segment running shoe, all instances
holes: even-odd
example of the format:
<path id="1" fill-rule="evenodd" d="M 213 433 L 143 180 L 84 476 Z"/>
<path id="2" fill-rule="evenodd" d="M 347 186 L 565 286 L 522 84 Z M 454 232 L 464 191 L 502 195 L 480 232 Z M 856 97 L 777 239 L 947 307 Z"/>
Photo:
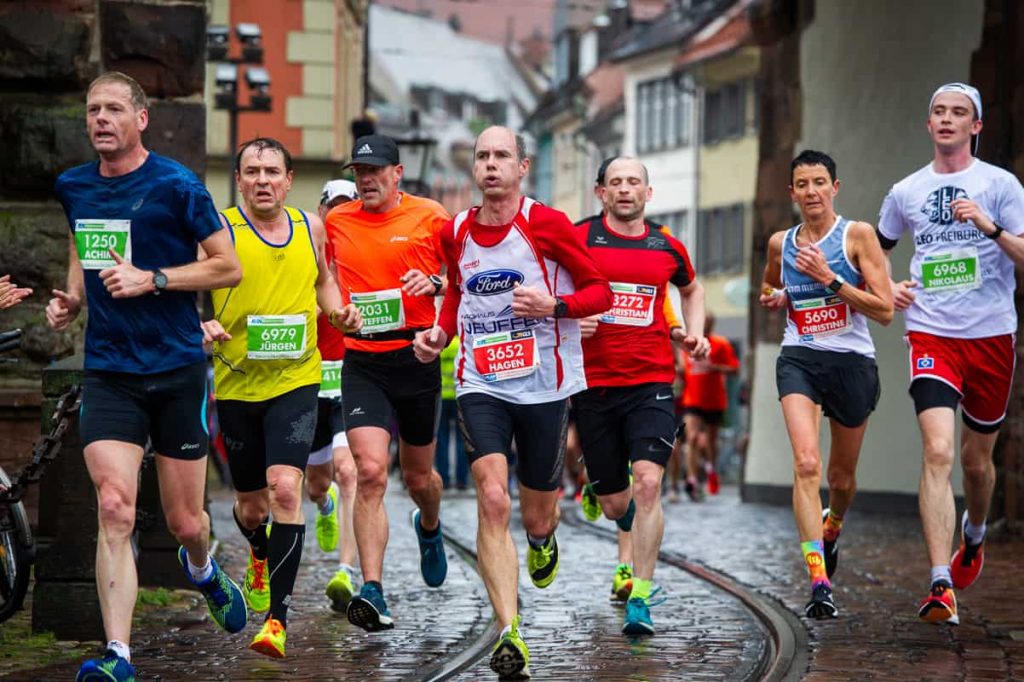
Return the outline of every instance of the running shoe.
<path id="1" fill-rule="evenodd" d="M 624 602 L 628 601 L 632 591 L 633 579 L 632 568 L 627 564 L 620 564 L 617 569 L 613 578 L 613 583 L 610 598 L 611 601 L 617 601 Z"/>
<path id="2" fill-rule="evenodd" d="M 331 609 L 338 612 L 346 611 L 347 606 L 352 599 L 354 594 L 354 588 L 351 576 L 344 568 L 340 568 L 327 585 L 325 592 L 327 596 L 331 601 Z"/>
<path id="3" fill-rule="evenodd" d="M 349 602 L 347 609 L 348 620 L 353 624 L 370 632 L 374 632 L 393 628 L 394 624 L 381 591 L 375 584 L 367 583 L 362 586 L 360 593 Z"/>
<path id="4" fill-rule="evenodd" d="M 584 516 L 589 521 L 596 521 L 602 515 L 602 510 L 592 485 L 588 482 L 583 486 L 580 501 Z"/>
<path id="5" fill-rule="evenodd" d="M 713 469 L 707 472 L 707 481 L 708 493 L 711 495 L 718 495 L 720 488 L 720 479 L 717 471 Z"/>
<path id="6" fill-rule="evenodd" d="M 627 602 L 623 628 L 622 633 L 628 635 L 653 635 L 655 630 L 653 624 L 650 613 L 650 609 L 647 600 L 640 598 L 630 598 Z"/>
<path id="7" fill-rule="evenodd" d="M 836 618 L 838 614 L 838 610 L 834 602 L 833 596 L 833 592 L 830 586 L 824 583 L 820 583 L 812 587 L 812 597 L 805 607 L 805 614 L 808 618 L 812 618 L 820 620 L 828 618 Z"/>
<path id="8" fill-rule="evenodd" d="M 975 581 L 980 574 L 984 564 L 984 539 L 978 544 L 969 544 L 966 537 L 967 513 L 965 510 L 962 517 L 961 530 L 961 542 L 959 548 L 953 556 L 950 563 L 950 571 L 953 586 L 957 589 L 966 589 Z"/>
<path id="9" fill-rule="evenodd" d="M 210 557 L 213 569 L 212 576 L 200 583 L 196 583 L 192 578 L 187 565 L 187 553 L 184 547 L 180 545 L 178 555 L 179 561 L 190 583 L 196 586 L 206 599 L 211 616 L 220 627 L 230 633 L 236 633 L 244 629 L 247 622 L 247 611 L 245 599 L 239 587 L 222 571 L 214 558 Z"/>
<path id="10" fill-rule="evenodd" d="M 700 483 L 687 480 L 684 485 L 684 489 L 689 498 L 693 502 L 704 502 L 704 494 Z"/>
<path id="11" fill-rule="evenodd" d="M 838 564 L 838 539 L 839 535 L 837 534 L 834 539 L 830 541 L 823 534 L 823 551 L 827 577 L 831 580 Z M 830 512 L 830 508 L 824 508 L 822 514 L 823 526 Z"/>
<path id="12" fill-rule="evenodd" d="M 332 482 L 327 494 L 331 501 L 331 511 L 325 515 L 318 510 L 316 517 L 316 536 L 320 549 L 325 552 L 332 552 L 337 548 L 339 536 L 337 509 L 338 501 L 338 490 L 336 484 Z"/>
<path id="13" fill-rule="evenodd" d="M 529 651 L 519 629 L 521 622 L 521 615 L 516 615 L 508 631 L 500 639 L 493 650 L 490 660 L 490 668 L 499 676 L 498 680 L 525 680 L 530 679 L 529 664 Z"/>
<path id="14" fill-rule="evenodd" d="M 922 600 L 919 608 L 918 615 L 923 621 L 939 624 L 944 623 L 952 625 L 959 625 L 956 600 L 952 587 L 944 581 L 938 581 L 932 585 L 928 596 Z"/>
<path id="15" fill-rule="evenodd" d="M 278 619 L 270 617 L 265 622 L 259 633 L 255 636 L 249 646 L 251 650 L 272 658 L 285 658 L 286 629 Z"/>
<path id="16" fill-rule="evenodd" d="M 416 509 L 412 515 L 412 520 L 416 533 L 419 545 L 421 574 L 426 584 L 431 587 L 437 587 L 444 583 L 447 572 L 447 563 L 440 523 L 438 524 L 436 535 L 428 538 L 423 535 L 424 530 L 420 523 L 420 510 Z"/>
<path id="17" fill-rule="evenodd" d="M 559 557 L 557 541 L 553 532 L 541 549 L 535 549 L 532 545 L 528 545 L 527 558 L 528 570 L 533 584 L 539 588 L 545 588 L 553 582 L 557 574 L 559 565 Z"/>
<path id="18" fill-rule="evenodd" d="M 126 660 L 108 649 L 102 658 L 89 659 L 80 666 L 76 676 L 76 682 L 135 682 L 135 668 Z"/>
<path id="19" fill-rule="evenodd" d="M 270 593 L 268 573 L 268 559 L 256 559 L 250 547 L 249 558 L 242 591 L 246 602 L 250 610 L 257 613 L 262 613 L 268 611 L 270 606 Z"/>

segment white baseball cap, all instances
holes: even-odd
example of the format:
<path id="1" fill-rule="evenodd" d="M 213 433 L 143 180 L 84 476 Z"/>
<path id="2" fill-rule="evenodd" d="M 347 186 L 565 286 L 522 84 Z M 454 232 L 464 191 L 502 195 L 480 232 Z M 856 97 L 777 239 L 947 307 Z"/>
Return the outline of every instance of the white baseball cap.
<path id="1" fill-rule="evenodd" d="M 941 94 L 946 93 L 954 93 L 961 94 L 969 98 L 973 105 L 978 120 L 982 120 L 982 102 L 980 92 L 974 87 L 968 84 L 957 82 L 942 85 L 936 89 L 931 97 L 928 108 L 929 116 L 931 115 L 931 110 L 936 98 Z M 972 154 L 976 155 L 978 150 L 980 134 L 972 136 Z"/>
<path id="2" fill-rule="evenodd" d="M 340 197 L 344 197 L 350 200 L 356 199 L 358 194 L 356 185 L 352 181 L 341 179 L 336 179 L 326 182 L 323 188 L 320 201 L 321 204 L 327 204 Z"/>

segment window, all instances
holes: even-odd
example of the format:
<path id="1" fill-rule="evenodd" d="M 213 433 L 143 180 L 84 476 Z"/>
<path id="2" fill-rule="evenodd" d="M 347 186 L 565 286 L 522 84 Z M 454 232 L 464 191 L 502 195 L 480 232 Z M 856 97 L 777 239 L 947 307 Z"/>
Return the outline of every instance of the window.
<path id="1" fill-rule="evenodd" d="M 654 224 L 661 225 L 668 227 L 672 236 L 684 244 L 689 249 L 688 241 L 689 237 L 688 232 L 689 215 L 685 209 L 680 211 L 670 212 L 647 216 L 647 219 Z"/>
<path id="2" fill-rule="evenodd" d="M 740 137 L 746 134 L 746 118 L 748 84 L 745 79 L 706 92 L 704 102 L 704 144 L 712 144 L 725 140 Z"/>
<path id="3" fill-rule="evenodd" d="M 700 211 L 698 218 L 697 235 L 697 260 L 695 266 L 701 274 L 725 273 L 743 271 L 744 262 L 745 208 L 743 204 L 735 204 L 730 206 L 719 207 Z"/>
<path id="4" fill-rule="evenodd" d="M 679 87 L 674 77 L 666 77 L 638 83 L 636 91 L 636 145 L 639 153 L 654 152 L 686 146 L 691 143 L 690 129 L 692 118 L 691 96 Z"/>

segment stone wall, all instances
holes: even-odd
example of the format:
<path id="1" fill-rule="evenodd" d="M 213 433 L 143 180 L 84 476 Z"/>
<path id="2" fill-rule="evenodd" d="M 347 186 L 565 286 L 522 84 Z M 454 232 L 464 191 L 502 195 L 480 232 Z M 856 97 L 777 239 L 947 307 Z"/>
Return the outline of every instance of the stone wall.
<path id="1" fill-rule="evenodd" d="M 0 274 L 9 273 L 19 285 L 32 287 L 36 293 L 18 307 L 0 313 L 0 328 L 25 328 L 22 361 L 16 365 L 0 365 L 0 389 L 38 390 L 40 366 L 81 346 L 84 316 L 67 333 L 55 334 L 46 329 L 44 313 L 51 288 L 64 288 L 67 260 L 67 222 L 52 193 L 54 181 L 63 170 L 95 159 L 85 131 L 85 90 L 92 79 L 106 70 L 121 70 L 137 79 L 153 100 L 150 125 L 144 139 L 148 148 L 175 158 L 202 175 L 205 169 L 205 112 L 202 98 L 205 72 L 205 4 L 202 0 L 146 1 L 92 0 L 30 0 L 0 4 L 0 44 L 4 45 L 0 68 L 0 147 L 5 153 L 0 169 Z"/>

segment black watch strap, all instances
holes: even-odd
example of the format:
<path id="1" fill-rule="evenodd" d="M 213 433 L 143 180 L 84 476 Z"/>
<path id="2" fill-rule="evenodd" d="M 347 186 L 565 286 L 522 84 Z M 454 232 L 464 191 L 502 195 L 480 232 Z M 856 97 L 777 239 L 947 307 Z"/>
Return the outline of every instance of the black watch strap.
<path id="1" fill-rule="evenodd" d="M 559 318 L 563 318 L 568 316 L 568 307 L 565 301 L 560 298 L 556 297 L 556 301 L 554 311 L 554 317 Z"/>
<path id="2" fill-rule="evenodd" d="M 440 293 L 443 285 L 443 279 L 438 275 L 434 274 L 429 276 L 428 278 L 434 286 L 434 290 L 433 295 L 436 296 Z"/>
<path id="3" fill-rule="evenodd" d="M 994 223 L 996 229 L 990 234 L 984 235 L 989 239 L 994 240 L 998 240 L 1001 235 L 1005 230 L 1002 226 Z"/>

